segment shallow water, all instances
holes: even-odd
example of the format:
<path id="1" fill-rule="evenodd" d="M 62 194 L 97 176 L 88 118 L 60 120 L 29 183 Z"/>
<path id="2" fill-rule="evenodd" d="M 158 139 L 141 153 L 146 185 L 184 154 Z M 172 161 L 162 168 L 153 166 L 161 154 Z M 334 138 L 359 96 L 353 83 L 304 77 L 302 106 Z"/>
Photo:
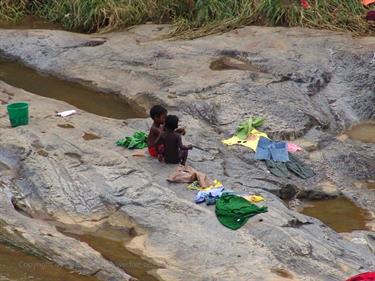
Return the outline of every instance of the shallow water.
<path id="1" fill-rule="evenodd" d="M 29 255 L 27 255 L 15 249 L 2 245 L 0 245 L 0 280 L 3 281 L 75 281 L 98 281 L 98 279 L 77 274 L 71 273 L 67 270 L 59 267 L 45 260 Z"/>
<path id="2" fill-rule="evenodd" d="M 55 23 L 48 22 L 37 17 L 33 16 L 27 16 L 25 17 L 19 21 L 15 22 L 9 21 L 1 21 L 0 19 L 0 28 L 9 29 L 49 29 L 51 30 L 62 29 L 62 28 L 59 24 Z"/>
<path id="3" fill-rule="evenodd" d="M 350 139 L 357 140 L 367 143 L 375 143 L 375 122 L 369 121 L 365 122 L 364 122 L 354 125 L 348 130 L 346 132 Z"/>
<path id="4" fill-rule="evenodd" d="M 335 199 L 327 200 L 307 201 L 302 211 L 303 214 L 313 217 L 317 218 L 337 232 L 350 232 L 354 230 L 366 230 L 366 224 L 370 219 L 370 215 L 366 210 L 362 209 L 357 206 L 351 201 L 342 197 L 340 197 Z"/>
<path id="5" fill-rule="evenodd" d="M 114 232 L 110 232 L 111 238 L 105 238 L 88 234 L 81 234 L 66 232 L 61 228 L 57 228 L 66 235 L 77 239 L 88 244 L 91 247 L 102 254 L 103 257 L 117 265 L 118 267 L 122 268 L 125 272 L 141 281 L 158 281 L 158 279 L 147 272 L 152 270 L 156 270 L 158 268 L 156 266 L 140 258 L 140 256 L 134 254 L 127 250 L 124 246 L 125 239 L 118 238 L 119 235 Z M 122 237 L 126 237 L 125 233 Z"/>
<path id="6" fill-rule="evenodd" d="M 45 75 L 14 61 L 5 60 L 0 58 L 0 80 L 1 80 L 11 85 L 41 96 L 64 101 L 82 110 L 102 116 L 117 119 L 124 119 L 131 118 L 146 117 L 146 113 L 136 109 L 118 96 L 111 94 L 98 92 L 77 83 L 61 80 L 55 77 Z M 54 112 L 53 107 L 50 111 Z"/>

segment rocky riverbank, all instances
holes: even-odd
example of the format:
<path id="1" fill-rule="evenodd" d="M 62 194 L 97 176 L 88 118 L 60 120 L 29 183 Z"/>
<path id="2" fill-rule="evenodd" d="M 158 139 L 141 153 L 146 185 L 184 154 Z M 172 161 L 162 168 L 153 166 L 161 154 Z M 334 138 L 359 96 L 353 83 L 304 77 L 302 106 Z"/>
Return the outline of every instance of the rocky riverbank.
<path id="1" fill-rule="evenodd" d="M 355 181 L 374 179 L 375 163 L 375 145 L 336 137 L 350 126 L 363 120 L 375 120 L 375 63 L 371 63 L 375 47 L 375 37 L 353 38 L 346 34 L 298 29 L 251 27 L 190 41 L 167 41 L 158 39 L 168 30 L 167 26 L 145 25 L 123 32 L 91 36 L 58 31 L 37 30 L 29 31 L 0 30 L 0 50 L 5 55 L 14 57 L 41 71 L 122 96 L 129 103 L 146 111 L 155 103 L 160 103 L 179 115 L 188 129 L 187 140 L 199 147 L 191 153 L 189 164 L 220 180 L 231 190 L 258 193 L 265 197 L 270 212 L 253 217 L 241 230 L 231 231 L 218 223 L 213 208 L 193 203 L 194 194 L 183 185 L 166 183 L 166 177 L 175 169 L 150 159 L 133 157 L 131 152 L 115 146 L 116 140 L 137 130 L 147 130 L 151 122 L 145 119 L 114 120 L 83 112 L 65 119 L 54 116 L 54 112 L 71 108 L 69 104 L 37 96 L 5 84 L 0 83 L 0 99 L 5 103 L 23 99 L 30 103 L 31 121 L 29 126 L 11 129 L 3 106 L 0 121 L 0 160 L 5 164 L 2 173 L 2 199 L 0 219 L 3 226 L 0 236 L 2 240 L 47 258 L 62 266 L 105 280 L 129 280 L 128 275 L 87 246 L 58 232 L 54 225 L 82 229 L 89 233 L 103 228 L 120 230 L 129 236 L 127 248 L 141 255 L 160 268 L 152 273 L 163 280 L 284 280 L 285 276 L 294 280 L 343 280 L 349 276 L 375 267 L 375 256 L 368 245 L 354 243 L 314 219 L 287 208 L 281 199 L 321 199 L 344 195 L 370 212 L 375 213 L 375 196 L 373 191 L 355 187 Z M 275 139 L 296 139 L 305 149 L 299 157 L 314 169 L 317 175 L 309 180 L 277 178 L 268 173 L 263 163 L 254 160 L 253 154 L 243 147 L 223 147 L 221 140 L 232 133 L 239 122 L 254 114 L 266 117 L 264 129 Z M 100 138 L 85 141 L 84 133 L 94 134 Z M 211 68 L 214 61 L 219 61 L 222 67 Z M 331 185 L 327 190 L 321 183 L 329 181 Z M 15 212 L 13 205 L 25 213 Z M 368 229 L 375 228 L 370 219 Z"/>

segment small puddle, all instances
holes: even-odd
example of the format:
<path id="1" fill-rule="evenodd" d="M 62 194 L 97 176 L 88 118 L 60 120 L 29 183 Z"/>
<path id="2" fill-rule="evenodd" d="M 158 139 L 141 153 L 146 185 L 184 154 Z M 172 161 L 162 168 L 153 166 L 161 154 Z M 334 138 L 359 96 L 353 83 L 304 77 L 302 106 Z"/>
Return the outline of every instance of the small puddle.
<path id="1" fill-rule="evenodd" d="M 234 58 L 228 57 L 222 57 L 216 60 L 215 60 L 210 63 L 210 69 L 216 71 L 233 70 L 254 71 L 260 72 L 262 71 L 260 67 L 247 62 L 244 62 L 240 60 Z"/>
<path id="2" fill-rule="evenodd" d="M 364 122 L 354 125 L 348 130 L 346 132 L 350 139 L 357 140 L 361 141 L 365 143 L 375 143 L 375 122 L 369 121 L 365 122 Z"/>
<path id="3" fill-rule="evenodd" d="M 58 230 L 66 235 L 86 243 L 92 248 L 101 253 L 102 256 L 124 270 L 128 274 L 136 278 L 141 281 L 161 281 L 149 273 L 149 272 L 158 268 L 158 267 L 142 259 L 137 255 L 134 254 L 127 250 L 124 246 L 125 239 L 120 239 L 118 234 L 114 232 L 109 234 L 111 237 L 111 239 L 92 235 L 90 234 L 80 234 L 68 232 L 60 227 L 58 227 Z M 123 238 L 127 236 L 126 234 L 123 234 Z"/>
<path id="4" fill-rule="evenodd" d="M 85 111 L 101 116 L 117 119 L 140 118 L 148 117 L 146 112 L 136 108 L 128 103 L 117 95 L 113 94 L 99 92 L 77 83 L 62 80 L 55 77 L 42 74 L 20 63 L 0 58 L 0 80 L 1 80 L 13 86 L 41 96 L 63 101 Z M 54 113 L 54 107 L 49 110 Z"/>
<path id="5" fill-rule="evenodd" d="M 50 262 L 31 255 L 27 255 L 22 252 L 0 244 L 0 280 L 3 281 L 53 281 L 98 281 L 98 279 L 73 273 L 65 269 L 59 267 Z"/>
<path id="6" fill-rule="evenodd" d="M 339 197 L 335 199 L 325 200 L 309 201 L 305 202 L 305 206 L 301 212 L 306 215 L 317 218 L 337 232 L 351 232 L 355 230 L 367 230 L 366 224 L 370 219 L 370 214 L 365 210 L 357 206 L 351 201 L 343 197 Z"/>
<path id="7" fill-rule="evenodd" d="M 88 141 L 92 140 L 101 139 L 100 137 L 95 134 L 91 133 L 88 133 L 86 131 L 82 137 L 84 140 Z"/>
<path id="8" fill-rule="evenodd" d="M 7 29 L 46 29 L 55 30 L 62 29 L 62 28 L 59 24 L 46 21 L 35 16 L 33 16 L 29 15 L 24 17 L 20 20 L 15 22 L 13 21 L 1 21 L 0 19 L 0 28 Z"/>

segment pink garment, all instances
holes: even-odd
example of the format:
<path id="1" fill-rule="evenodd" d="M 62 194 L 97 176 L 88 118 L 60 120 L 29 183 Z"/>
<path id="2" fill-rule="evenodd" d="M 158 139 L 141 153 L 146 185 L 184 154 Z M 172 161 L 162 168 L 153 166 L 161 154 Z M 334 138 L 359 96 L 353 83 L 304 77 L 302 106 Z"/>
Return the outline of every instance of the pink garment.
<path id="1" fill-rule="evenodd" d="M 310 5 L 308 1 L 306 0 L 301 0 L 301 5 L 303 8 L 304 9 L 309 9 L 310 7 Z"/>
<path id="2" fill-rule="evenodd" d="M 365 272 L 367 273 L 363 273 L 355 276 L 347 280 L 348 281 L 375 281 L 375 272 Z"/>
<path id="3" fill-rule="evenodd" d="M 289 152 L 295 153 L 296 152 L 304 150 L 299 146 L 293 143 L 289 142 L 287 144 L 288 153 Z"/>
<path id="4" fill-rule="evenodd" d="M 373 11 L 369 11 L 367 14 L 366 18 L 367 20 L 371 20 L 375 21 L 375 10 L 371 10 Z"/>

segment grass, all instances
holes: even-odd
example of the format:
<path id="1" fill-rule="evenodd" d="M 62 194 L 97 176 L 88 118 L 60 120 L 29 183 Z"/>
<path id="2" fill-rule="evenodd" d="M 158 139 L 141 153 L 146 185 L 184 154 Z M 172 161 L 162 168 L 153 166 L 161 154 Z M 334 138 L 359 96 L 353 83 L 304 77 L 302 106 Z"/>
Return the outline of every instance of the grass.
<path id="1" fill-rule="evenodd" d="M 52 22 L 58 22 L 67 30 L 91 33 L 108 31 L 151 21 L 157 23 L 174 23 L 174 29 L 171 35 L 179 37 L 195 37 L 231 29 L 245 25 L 256 24 L 270 26 L 298 26 L 329 29 L 339 31 L 349 31 L 361 34 L 375 34 L 375 27 L 364 20 L 366 8 L 362 6 L 360 0 L 310 0 L 310 9 L 303 9 L 300 5 L 300 0 L 58 0 L 0 0 L 0 20 L 17 20 L 28 14 L 33 14 Z"/>
<path id="2" fill-rule="evenodd" d="M 16 21 L 22 18 L 25 14 L 27 10 L 28 0 L 0 0 L 0 20 L 5 21 Z"/>

